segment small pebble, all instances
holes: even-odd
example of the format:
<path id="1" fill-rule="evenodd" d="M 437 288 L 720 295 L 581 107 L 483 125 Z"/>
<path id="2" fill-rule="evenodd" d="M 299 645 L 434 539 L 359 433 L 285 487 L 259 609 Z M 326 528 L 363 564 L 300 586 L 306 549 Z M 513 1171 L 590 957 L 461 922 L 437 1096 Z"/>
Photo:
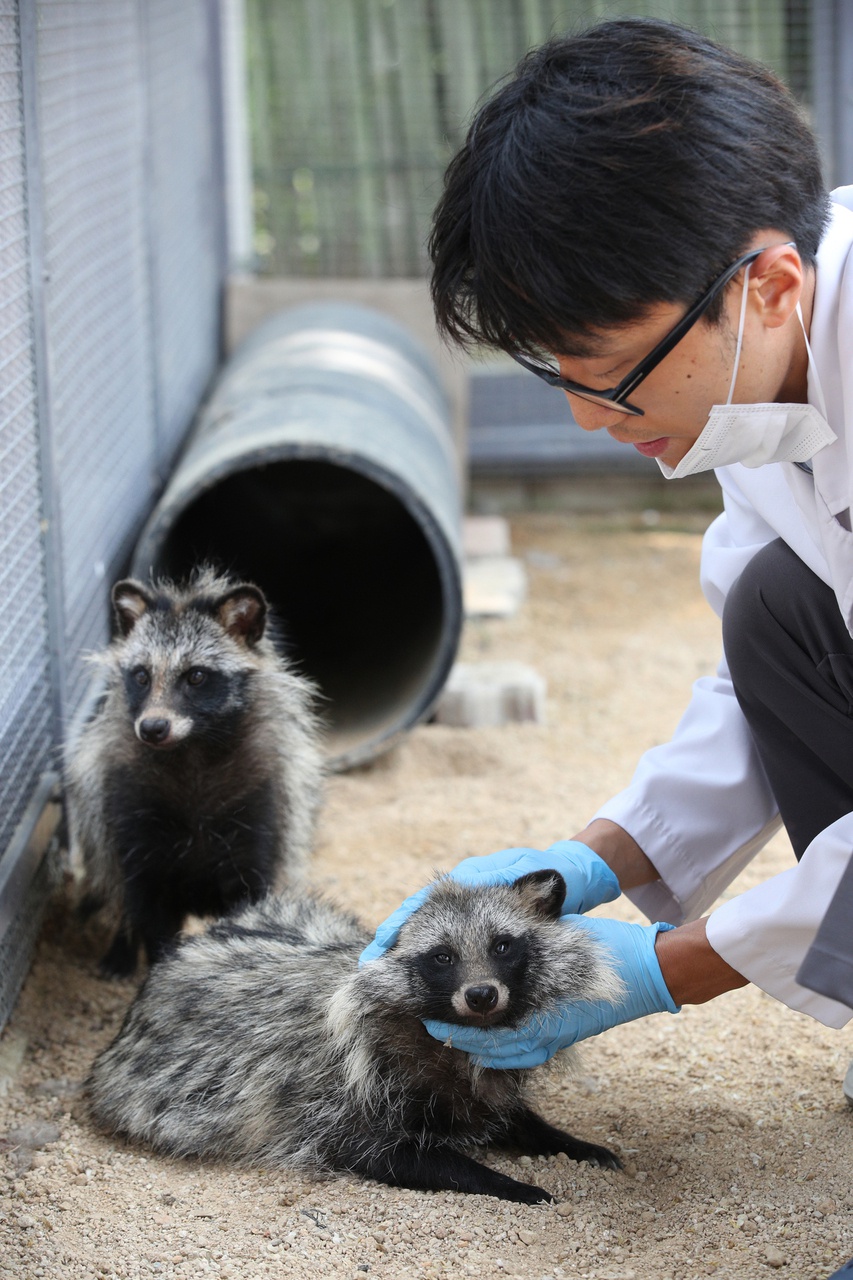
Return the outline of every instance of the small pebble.
<path id="1" fill-rule="evenodd" d="M 765 1260 L 769 1266 L 775 1269 L 784 1266 L 787 1260 L 786 1255 L 774 1246 L 770 1245 L 765 1247 Z"/>
<path id="2" fill-rule="evenodd" d="M 519 1240 L 524 1244 L 528 1246 L 533 1245 L 539 1238 L 538 1234 L 529 1230 L 521 1228 L 517 1232 Z"/>
<path id="3" fill-rule="evenodd" d="M 570 1202 L 564 1202 L 557 1205 L 555 1209 L 556 1214 L 562 1217 L 567 1217 L 572 1216 L 576 1212 L 575 1205 Z"/>

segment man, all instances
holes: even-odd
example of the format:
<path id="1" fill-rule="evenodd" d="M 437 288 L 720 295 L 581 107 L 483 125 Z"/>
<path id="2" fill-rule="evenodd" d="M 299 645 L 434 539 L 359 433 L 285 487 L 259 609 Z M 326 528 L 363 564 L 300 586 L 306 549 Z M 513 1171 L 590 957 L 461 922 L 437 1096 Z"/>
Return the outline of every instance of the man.
<path id="1" fill-rule="evenodd" d="M 701 680 L 672 741 L 645 754 L 628 789 L 604 806 L 583 831 L 545 851 L 513 850 L 464 862 L 453 874 L 462 879 L 510 879 L 536 867 L 557 866 L 569 884 L 566 913 L 580 913 L 626 892 L 656 924 L 641 926 L 595 917 L 583 921 L 613 952 L 627 989 L 621 1004 L 567 1007 L 543 1024 L 514 1031 L 453 1030 L 454 1044 L 493 1066 L 535 1066 L 560 1048 L 629 1019 L 706 1000 L 751 981 L 794 1009 L 840 1029 L 853 1015 L 853 402 L 853 188 L 826 195 L 815 141 L 788 92 L 770 72 L 688 30 L 655 20 L 625 18 L 536 49 L 478 114 L 448 173 L 431 240 L 434 301 L 439 327 L 454 340 L 499 348 L 567 394 L 576 422 L 654 458 L 670 478 L 716 468 L 726 509 L 705 535 L 702 588 L 723 619 L 725 655 L 716 678 Z M 777 827 L 781 814 L 799 863 L 702 916 Z M 381 926 L 365 960 L 390 944 L 417 895 Z"/>

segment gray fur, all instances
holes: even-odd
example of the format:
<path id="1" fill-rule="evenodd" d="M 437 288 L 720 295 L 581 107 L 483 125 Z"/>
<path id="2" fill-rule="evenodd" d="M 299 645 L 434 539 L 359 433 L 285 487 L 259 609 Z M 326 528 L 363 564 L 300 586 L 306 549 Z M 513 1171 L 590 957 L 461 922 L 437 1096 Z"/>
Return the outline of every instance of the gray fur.
<path id="1" fill-rule="evenodd" d="M 237 815 L 231 826 L 238 827 L 244 799 L 262 792 L 265 798 L 264 822 L 257 824 L 266 846 L 264 888 L 227 900 L 216 914 L 275 885 L 298 883 L 311 846 L 321 794 L 323 767 L 313 688 L 277 651 L 266 625 L 266 603 L 258 589 L 204 567 L 183 587 L 161 580 L 146 584 L 129 581 L 117 584 L 112 594 L 120 633 L 94 660 L 103 670 L 107 689 L 96 713 L 66 752 L 66 778 L 73 866 L 82 869 L 89 898 L 121 914 L 136 875 L 164 873 L 163 892 L 168 893 L 167 875 L 187 853 L 191 835 L 171 848 L 142 834 L 138 848 L 120 846 L 115 819 L 115 805 L 131 820 L 137 806 L 148 816 L 160 806 L 165 814 L 180 808 L 190 830 L 209 822 L 209 857 L 227 859 L 230 851 L 215 823 L 223 811 Z M 214 673 L 226 686 L 213 730 L 196 722 L 182 701 L 187 673 L 197 668 Z M 143 718 L 159 717 L 171 725 L 168 749 L 154 747 L 140 737 Z M 132 672 L 142 669 L 151 674 L 142 710 L 132 704 Z"/>
<path id="2" fill-rule="evenodd" d="M 509 1024 L 566 998 L 614 998 L 620 983 L 586 930 L 543 915 L 536 893 L 520 886 L 464 887 L 444 878 L 403 928 L 397 944 L 380 959 L 358 969 L 358 956 L 370 937 L 357 921 L 314 896 L 290 902 L 272 896 L 188 940 L 153 968 L 112 1045 L 97 1059 L 87 1085 L 92 1114 L 98 1125 L 173 1155 L 215 1157 L 309 1171 L 352 1170 L 401 1186 L 449 1186 L 531 1201 L 549 1197 L 538 1188 L 527 1187 L 470 1161 L 474 1179 L 416 1176 L 395 1166 L 400 1152 L 454 1152 L 504 1139 L 523 1146 L 514 1130 L 529 1114 L 525 1101 L 534 1072 L 483 1070 L 466 1054 L 430 1038 L 420 1018 L 439 1013 L 430 997 L 429 967 L 423 976 L 424 956 L 446 946 L 459 958 L 452 981 L 461 988 L 493 977 L 495 938 L 513 938 L 529 957 L 521 990 L 511 990 L 508 1005 L 494 1021 Z M 619 1164 L 607 1151 L 559 1134 L 570 1143 L 553 1147 L 599 1163 Z"/>

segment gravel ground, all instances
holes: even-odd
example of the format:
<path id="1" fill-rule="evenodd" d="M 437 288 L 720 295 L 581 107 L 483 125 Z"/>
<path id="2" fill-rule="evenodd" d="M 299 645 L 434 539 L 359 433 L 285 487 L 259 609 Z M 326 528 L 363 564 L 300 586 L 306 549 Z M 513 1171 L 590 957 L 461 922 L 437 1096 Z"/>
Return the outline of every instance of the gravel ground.
<path id="1" fill-rule="evenodd" d="M 820 1280 L 853 1253 L 853 1112 L 843 1104 L 840 1083 L 853 1050 L 851 1031 L 832 1032 L 747 987 L 708 1005 L 618 1028 L 586 1045 L 577 1079 L 549 1078 L 540 1087 L 539 1109 L 571 1131 L 619 1150 L 627 1168 L 618 1174 L 561 1159 L 518 1160 L 492 1152 L 491 1164 L 552 1190 L 556 1205 L 524 1208 L 488 1198 L 397 1191 L 348 1178 L 312 1182 L 283 1173 L 161 1159 L 94 1133 L 78 1093 L 89 1064 L 116 1031 L 134 989 L 131 982 L 105 983 L 94 972 L 102 937 L 77 929 L 59 903 L 44 931 L 35 964 L 0 1050 L 0 1278 L 263 1277 L 521 1277 L 528 1280 L 689 1280 L 704 1276 L 754 1280 L 774 1272 L 801 1280 Z M 627 781 L 640 750 L 670 735 L 691 680 L 714 667 L 719 627 L 700 596 L 696 580 L 701 519 L 631 516 L 526 514 L 513 521 L 514 551 L 527 559 L 532 595 L 516 619 L 468 625 L 461 657 L 530 661 L 549 681 L 549 723 L 475 731 L 424 725 L 374 766 L 332 780 L 313 873 L 315 884 L 374 924 L 408 892 L 463 856 L 513 844 L 544 845 L 581 827 L 600 802 Z M 791 863 L 791 848 L 778 835 L 732 889 L 744 888 Z M 623 918 L 640 918 L 626 903 L 607 908 Z"/>

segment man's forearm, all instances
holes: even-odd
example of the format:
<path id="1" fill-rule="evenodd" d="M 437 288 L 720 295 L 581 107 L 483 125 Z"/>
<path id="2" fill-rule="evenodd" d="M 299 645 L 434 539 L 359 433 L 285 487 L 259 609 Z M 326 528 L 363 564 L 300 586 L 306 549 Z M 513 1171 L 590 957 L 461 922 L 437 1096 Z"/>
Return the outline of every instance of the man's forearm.
<path id="1" fill-rule="evenodd" d="M 653 882 L 659 878 L 657 870 L 634 839 L 619 825 L 607 819 L 596 819 L 573 838 L 585 844 L 601 857 L 615 873 L 623 891 Z"/>
<path id="2" fill-rule="evenodd" d="M 747 980 L 724 961 L 706 939 L 705 920 L 701 919 L 658 934 L 655 951 L 665 983 L 675 1002 L 680 1005 L 703 1003 L 729 990 L 746 985 Z M 621 827 L 609 820 L 597 819 L 575 837 L 593 849 L 613 870 L 623 891 L 659 880 L 658 872 L 635 840 Z"/>
<path id="3" fill-rule="evenodd" d="M 727 991 L 747 985 L 747 979 L 733 968 L 713 949 L 706 936 L 706 917 L 658 934 L 655 945 L 655 951 L 664 981 L 674 1001 L 679 1005 L 704 1003 Z"/>

